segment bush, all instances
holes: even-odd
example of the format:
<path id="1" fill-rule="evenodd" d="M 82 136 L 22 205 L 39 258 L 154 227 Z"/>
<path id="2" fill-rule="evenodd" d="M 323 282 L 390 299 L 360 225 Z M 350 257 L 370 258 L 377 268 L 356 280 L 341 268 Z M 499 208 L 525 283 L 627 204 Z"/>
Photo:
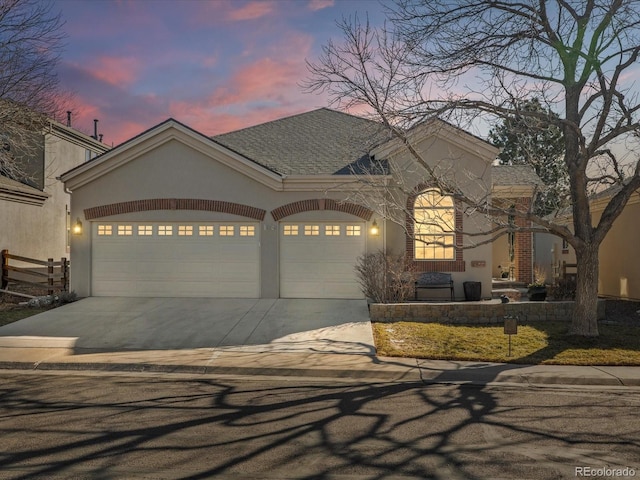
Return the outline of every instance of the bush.
<path id="1" fill-rule="evenodd" d="M 77 296 L 75 292 L 62 292 L 52 295 L 41 296 L 30 299 L 27 303 L 28 306 L 37 308 L 46 307 L 58 307 L 65 304 L 73 302 L 77 300 Z"/>
<path id="2" fill-rule="evenodd" d="M 356 270 L 359 283 L 365 296 L 375 303 L 398 303 L 413 298 L 414 292 L 415 271 L 405 261 L 404 255 L 396 255 L 379 251 L 375 253 L 366 254 L 357 258 Z"/>
<path id="3" fill-rule="evenodd" d="M 559 278 L 549 289 L 549 294 L 553 299 L 557 301 L 564 300 L 575 300 L 576 292 L 576 282 L 571 279 L 567 279 Z"/>

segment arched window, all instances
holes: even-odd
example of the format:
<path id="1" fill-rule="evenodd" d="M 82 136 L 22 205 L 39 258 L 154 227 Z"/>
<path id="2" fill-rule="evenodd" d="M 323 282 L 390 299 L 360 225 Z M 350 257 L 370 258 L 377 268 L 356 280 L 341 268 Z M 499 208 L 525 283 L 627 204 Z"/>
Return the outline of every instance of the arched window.
<path id="1" fill-rule="evenodd" d="M 414 203 L 414 260 L 455 260 L 455 210 L 453 198 L 443 194 L 437 189 L 429 189 L 417 196 Z"/>

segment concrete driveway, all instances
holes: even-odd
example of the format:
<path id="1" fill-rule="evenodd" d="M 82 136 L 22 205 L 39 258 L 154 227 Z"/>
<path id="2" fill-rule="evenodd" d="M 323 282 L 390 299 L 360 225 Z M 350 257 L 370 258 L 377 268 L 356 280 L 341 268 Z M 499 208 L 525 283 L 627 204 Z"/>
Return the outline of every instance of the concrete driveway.
<path id="1" fill-rule="evenodd" d="M 161 350 L 211 348 L 257 352 L 316 352 L 375 355 L 372 333 L 365 300 L 165 298 L 92 297 L 0 327 L 0 346 L 94 349 L 102 351 Z"/>

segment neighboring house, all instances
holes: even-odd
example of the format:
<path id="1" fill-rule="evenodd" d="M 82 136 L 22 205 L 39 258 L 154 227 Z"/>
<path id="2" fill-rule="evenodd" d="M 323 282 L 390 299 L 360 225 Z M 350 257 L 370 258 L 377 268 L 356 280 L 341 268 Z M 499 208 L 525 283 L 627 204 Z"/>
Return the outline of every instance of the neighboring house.
<path id="1" fill-rule="evenodd" d="M 42 135 L 34 137 L 34 148 L 30 152 L 28 159 L 23 159 L 28 178 L 20 182 L 0 175 L 0 249 L 8 249 L 12 254 L 39 259 L 69 257 L 70 199 L 58 177 L 64 172 L 107 151 L 109 147 L 82 133 L 54 121 L 50 121 L 47 129 Z"/>
<path id="2" fill-rule="evenodd" d="M 640 190 L 632 195 L 620 216 L 616 219 L 611 229 L 601 244 L 599 252 L 599 264 L 598 295 L 621 299 L 640 300 L 640 258 L 637 253 L 638 240 L 640 236 L 638 221 L 640 217 Z M 575 274 L 576 259 L 574 250 L 561 238 L 551 234 L 535 234 L 536 251 L 535 262 L 548 271 L 548 280 L 562 275 L 563 264 L 571 266 L 565 270 L 570 274 Z M 613 195 L 618 191 L 619 187 L 612 187 L 594 196 L 591 200 L 592 220 L 595 225 L 600 219 L 606 205 Z M 570 217 L 566 217 L 566 222 L 570 225 Z"/>
<path id="3" fill-rule="evenodd" d="M 353 268 L 359 255 L 381 249 L 405 253 L 418 271 L 452 272 L 458 299 L 463 297 L 462 281 L 481 281 L 483 296 L 490 296 L 493 264 L 491 243 L 467 249 L 470 240 L 458 231 L 477 232 L 486 227 L 486 218 L 477 212 L 467 214 L 459 202 L 415 178 L 409 178 L 413 192 L 406 201 L 417 217 L 429 219 L 433 212 L 455 224 L 449 234 L 422 228 L 418 233 L 423 240 L 440 239 L 439 245 L 428 245 L 409 236 L 415 225 L 400 226 L 380 217 L 358 199 L 364 185 L 354 173 L 369 169 L 377 161 L 394 158 L 408 166 L 413 162 L 402 143 L 385 138 L 378 123 L 324 108 L 210 138 L 170 118 L 95 159 L 61 175 L 72 196 L 72 219 L 80 218 L 84 228 L 81 234 L 72 236 L 71 289 L 81 296 L 190 296 L 276 298 L 363 298 Z M 497 185 L 492 182 L 492 163 L 498 151 L 487 142 L 442 122 L 434 122 L 412 129 L 411 141 L 433 165 L 459 177 L 469 191 L 480 196 L 493 187 L 497 195 L 514 202 L 530 202 L 530 192 L 518 182 L 510 186 L 508 174 Z M 378 170 L 375 175 L 392 183 L 394 176 Z M 531 256 L 521 275 L 530 275 Z M 520 245 L 531 250 L 531 236 Z M 375 223 L 381 230 L 375 235 L 371 228 Z"/>

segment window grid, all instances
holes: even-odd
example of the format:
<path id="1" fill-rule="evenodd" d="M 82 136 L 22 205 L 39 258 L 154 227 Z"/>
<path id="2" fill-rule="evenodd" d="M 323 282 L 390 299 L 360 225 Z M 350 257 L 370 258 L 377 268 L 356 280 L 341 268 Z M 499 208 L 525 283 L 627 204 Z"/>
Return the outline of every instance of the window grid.
<path id="1" fill-rule="evenodd" d="M 178 236 L 192 236 L 193 234 L 193 226 L 189 225 L 179 225 L 178 228 Z"/>
<path id="2" fill-rule="evenodd" d="M 153 226 L 151 225 L 138 225 L 138 236 L 149 236 L 153 234 Z"/>
<path id="3" fill-rule="evenodd" d="M 112 235 L 112 225 L 98 225 L 98 235 L 101 236 L 108 236 Z"/>
<path id="4" fill-rule="evenodd" d="M 340 234 L 340 230 L 341 230 L 339 225 L 325 225 L 325 236 L 339 236 Z"/>
<path id="5" fill-rule="evenodd" d="M 120 236 L 131 236 L 133 233 L 133 229 L 132 225 L 118 225 L 117 234 Z"/>
<path id="6" fill-rule="evenodd" d="M 305 225 L 304 228 L 304 235 L 307 236 L 318 236 L 319 234 L 319 225 Z"/>
<path id="7" fill-rule="evenodd" d="M 441 194 L 440 190 L 432 189 L 424 192 L 416 198 L 414 205 L 414 259 L 419 260 L 455 260 L 455 209 L 452 197 Z"/>
<path id="8" fill-rule="evenodd" d="M 213 236 L 214 234 L 214 227 L 211 225 L 200 225 L 199 228 L 199 235 L 202 236 Z"/>
<path id="9" fill-rule="evenodd" d="M 283 235 L 287 236 L 297 236 L 298 234 L 298 225 L 284 225 Z"/>
<path id="10" fill-rule="evenodd" d="M 240 226 L 239 229 L 240 236 L 251 236 L 251 237 L 255 236 L 255 226 Z"/>
<path id="11" fill-rule="evenodd" d="M 361 234 L 361 226 L 357 225 L 347 225 L 346 228 L 346 235 L 349 236 L 360 236 Z"/>
<path id="12" fill-rule="evenodd" d="M 234 236 L 234 226 L 230 225 L 223 225 L 219 227 L 219 235 L 222 236 Z"/>
<path id="13" fill-rule="evenodd" d="M 161 236 L 172 236 L 173 234 L 173 226 L 169 225 L 159 225 L 158 228 L 158 235 Z"/>

